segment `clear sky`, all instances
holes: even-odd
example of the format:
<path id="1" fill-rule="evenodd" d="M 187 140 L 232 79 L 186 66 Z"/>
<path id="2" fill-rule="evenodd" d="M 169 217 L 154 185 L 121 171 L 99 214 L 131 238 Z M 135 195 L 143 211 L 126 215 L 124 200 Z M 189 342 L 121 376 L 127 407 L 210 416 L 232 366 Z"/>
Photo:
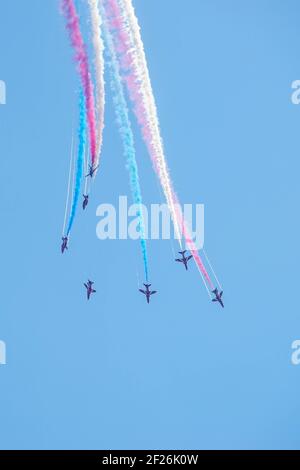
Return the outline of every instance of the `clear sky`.
<path id="1" fill-rule="evenodd" d="M 72 127 L 77 125 L 77 79 L 68 40 L 56 0 L 0 1 L 0 78 L 7 84 L 7 104 L 0 107 L 0 160 L 1 262 L 0 337 L 7 345 L 7 366 L 0 366 L 0 448 L 195 449 L 300 448 L 299 427 L 300 416 L 299 403 L 300 367 L 291 365 L 291 343 L 300 337 L 298 290 L 299 238 L 299 149 L 300 107 L 291 103 L 291 82 L 300 78 L 300 9 L 298 0 L 189 0 L 135 0 L 151 74 L 168 161 L 177 193 L 183 203 L 205 203 L 205 246 L 224 288 L 225 310 L 210 302 L 194 264 L 188 273 L 174 261 L 170 241 L 149 242 L 150 274 L 153 287 L 159 291 L 149 306 L 137 289 L 137 269 L 142 277 L 141 255 L 138 241 L 99 241 L 96 237 L 96 208 L 101 202 L 116 204 L 119 196 L 129 194 L 128 176 L 113 112 L 109 87 L 107 93 L 106 125 L 101 169 L 95 183 L 88 211 L 76 218 L 69 252 L 62 257 L 60 249 Z M 163 202 L 145 147 L 134 126 L 145 203 Z M 88 277 L 96 281 L 97 295 L 87 304 L 83 284 Z M 86 36 L 88 31 L 86 10 L 79 1 Z"/>

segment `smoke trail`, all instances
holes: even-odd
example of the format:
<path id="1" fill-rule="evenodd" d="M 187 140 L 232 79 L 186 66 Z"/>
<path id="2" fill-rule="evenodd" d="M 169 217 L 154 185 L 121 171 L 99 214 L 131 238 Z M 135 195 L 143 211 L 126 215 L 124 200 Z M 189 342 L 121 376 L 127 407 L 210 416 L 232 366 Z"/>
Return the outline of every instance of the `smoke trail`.
<path id="1" fill-rule="evenodd" d="M 121 77 L 119 71 L 119 67 L 113 45 L 112 39 L 107 29 L 106 23 L 104 25 L 104 34 L 105 42 L 107 46 L 109 55 L 109 63 L 111 79 L 111 87 L 113 94 L 113 100 L 120 133 L 122 140 L 126 159 L 130 177 L 130 185 L 134 203 L 138 206 L 138 210 L 137 214 L 139 222 L 139 226 L 141 241 L 141 246 L 143 258 L 144 268 L 146 283 L 149 279 L 148 270 L 148 262 L 147 245 L 145 235 L 145 229 L 143 213 L 142 198 L 139 180 L 138 169 L 135 152 L 134 139 L 129 117 L 129 113 L 124 94 L 123 85 L 121 81 Z"/>
<path id="2" fill-rule="evenodd" d="M 162 185 L 163 190 L 168 204 L 174 225 L 176 237 L 181 245 L 181 231 L 176 218 L 176 211 L 172 188 L 166 163 L 163 154 L 162 143 L 158 126 L 157 113 L 153 111 L 154 101 L 150 82 L 140 64 L 137 55 L 137 49 L 130 36 L 130 31 L 125 19 L 125 15 L 120 9 L 116 0 L 104 0 L 109 19 L 110 29 L 114 36 L 117 51 L 120 55 L 122 71 L 129 91 L 130 97 L 134 105 L 134 110 L 141 128 L 144 139 L 155 168 Z"/>
<path id="3" fill-rule="evenodd" d="M 126 83 L 138 122 L 141 128 L 143 137 L 154 165 L 155 170 L 161 183 L 173 221 L 176 235 L 179 240 L 181 246 L 180 234 L 182 229 L 186 241 L 197 265 L 209 286 L 213 287 L 212 282 L 199 255 L 196 247 L 188 232 L 187 226 L 182 216 L 180 206 L 176 195 L 173 189 L 166 162 L 160 133 L 158 117 L 143 45 L 137 20 L 130 0 L 102 0 L 106 8 L 106 13 L 111 34 L 113 35 L 115 46 L 119 56 L 119 60 L 123 77 Z"/>
<path id="4" fill-rule="evenodd" d="M 80 28 L 79 18 L 73 0 L 61 0 L 62 10 L 66 20 L 66 28 L 68 29 L 72 46 L 75 51 L 75 60 L 78 66 L 78 70 L 81 80 L 86 103 L 87 123 L 88 121 L 92 165 L 95 166 L 96 162 L 96 138 L 95 109 L 93 85 L 89 69 L 88 57 Z"/>
<path id="5" fill-rule="evenodd" d="M 93 43 L 95 54 L 95 62 L 94 60 L 95 68 L 96 90 L 96 114 L 98 122 L 97 129 L 96 158 L 95 166 L 98 166 L 101 154 L 102 142 L 103 138 L 104 120 L 105 96 L 104 69 L 104 45 L 102 40 L 101 31 L 102 22 L 98 7 L 98 0 L 88 0 L 90 10 L 92 29 Z"/>
<path id="6" fill-rule="evenodd" d="M 86 142 L 86 130 L 87 126 L 86 121 L 86 113 L 85 98 L 82 90 L 80 94 L 79 105 L 79 124 L 78 135 L 79 139 L 77 160 L 76 164 L 75 179 L 74 191 L 72 203 L 67 232 L 67 236 L 69 236 L 75 217 L 77 208 L 80 194 L 83 174 L 84 162 L 84 158 Z"/>

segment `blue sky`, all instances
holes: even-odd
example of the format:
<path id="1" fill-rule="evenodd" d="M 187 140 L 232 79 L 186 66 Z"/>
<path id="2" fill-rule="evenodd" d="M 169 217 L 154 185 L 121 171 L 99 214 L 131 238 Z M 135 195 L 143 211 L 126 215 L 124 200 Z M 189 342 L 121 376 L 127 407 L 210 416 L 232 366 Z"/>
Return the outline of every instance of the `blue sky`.
<path id="1" fill-rule="evenodd" d="M 182 9 L 180 0 L 134 0 L 142 31 L 158 108 L 165 148 L 175 187 L 182 203 L 205 203 L 205 246 L 224 287 L 225 310 L 210 303 L 194 265 L 188 273 L 175 263 L 169 241 L 149 242 L 150 278 L 158 292 L 149 307 L 137 290 L 136 270 L 142 273 L 141 256 L 138 241 L 99 241 L 96 237 L 96 208 L 101 202 L 116 204 L 120 195 L 129 195 L 129 183 L 108 87 L 102 168 L 97 176 L 87 213 L 76 218 L 69 252 L 63 258 L 59 250 L 65 198 L 72 124 L 76 125 L 78 81 L 57 0 L 0 1 L 0 78 L 7 84 L 7 104 L 0 107 L 0 157 L 1 264 L 0 337 L 7 345 L 7 366 L 0 366 L 0 447 L 6 449 L 90 449 L 181 449 L 300 448 L 298 425 L 300 419 L 299 402 L 300 368 L 291 365 L 291 343 L 300 337 L 298 300 L 299 228 L 299 141 L 300 107 L 291 104 L 291 82 L 300 78 L 298 2 L 273 0 L 189 0 Z M 134 125 L 144 202 L 163 202 L 143 143 Z M 97 295 L 87 304 L 83 284 L 88 276 L 96 281 Z M 86 11 L 80 2 L 86 36 L 88 31 Z"/>

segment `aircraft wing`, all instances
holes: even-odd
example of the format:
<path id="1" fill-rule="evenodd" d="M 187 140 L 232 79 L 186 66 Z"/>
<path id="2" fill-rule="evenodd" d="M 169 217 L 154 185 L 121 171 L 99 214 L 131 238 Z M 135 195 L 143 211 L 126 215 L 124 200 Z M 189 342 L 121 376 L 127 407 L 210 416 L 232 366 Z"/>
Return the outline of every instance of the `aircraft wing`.
<path id="1" fill-rule="evenodd" d="M 183 260 L 181 259 L 175 259 L 175 261 L 179 262 L 183 262 Z"/>
<path id="2" fill-rule="evenodd" d="M 187 258 L 188 262 L 192 257 L 193 259 L 193 255 L 189 255 Z"/>
<path id="3" fill-rule="evenodd" d="M 146 293 L 143 289 L 139 289 L 140 292 L 146 295 Z"/>
<path id="4" fill-rule="evenodd" d="M 150 295 L 152 295 L 158 292 L 156 291 L 150 291 Z"/>

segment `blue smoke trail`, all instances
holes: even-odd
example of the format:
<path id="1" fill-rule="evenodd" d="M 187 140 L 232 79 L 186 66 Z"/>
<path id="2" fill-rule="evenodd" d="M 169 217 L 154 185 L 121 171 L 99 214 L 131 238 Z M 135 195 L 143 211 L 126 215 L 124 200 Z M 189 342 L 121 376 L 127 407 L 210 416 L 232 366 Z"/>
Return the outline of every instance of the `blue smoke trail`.
<path id="1" fill-rule="evenodd" d="M 79 104 L 79 121 L 78 138 L 79 136 L 78 152 L 75 175 L 75 184 L 72 205 L 69 219 L 67 232 L 67 236 L 69 235 L 74 221 L 78 204 L 80 194 L 83 175 L 84 161 L 84 157 L 86 142 L 86 132 L 87 128 L 85 99 L 82 89 L 80 93 Z"/>
<path id="2" fill-rule="evenodd" d="M 123 85 L 121 79 L 118 63 L 111 36 L 104 23 L 103 27 L 104 33 L 104 39 L 107 46 L 109 58 L 108 62 L 110 70 L 111 82 L 111 87 L 113 95 L 113 99 L 117 120 L 122 141 L 128 169 L 130 177 L 130 186 L 134 203 L 139 207 L 137 214 L 139 222 L 139 228 L 141 239 L 141 244 L 146 282 L 148 282 L 148 261 L 147 246 L 145 236 L 145 230 L 142 206 L 142 198 L 137 165 L 135 150 L 133 133 L 130 121 L 128 108 L 126 102 Z"/>

